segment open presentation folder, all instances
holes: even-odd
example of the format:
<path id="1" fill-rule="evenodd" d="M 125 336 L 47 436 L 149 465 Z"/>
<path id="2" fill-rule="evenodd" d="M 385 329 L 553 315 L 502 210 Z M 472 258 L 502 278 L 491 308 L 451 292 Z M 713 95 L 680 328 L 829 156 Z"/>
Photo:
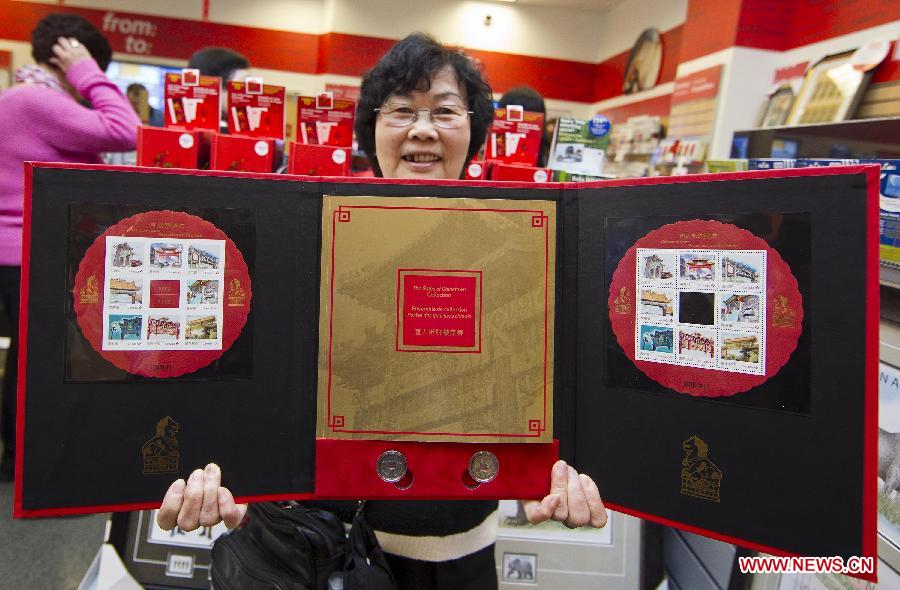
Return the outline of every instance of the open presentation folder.
<path id="1" fill-rule="evenodd" d="M 776 554 L 874 556 L 876 551 L 877 167 L 859 166 L 561 184 L 333 179 L 30 163 L 26 192 L 15 515 L 32 516 L 156 507 L 171 481 L 212 460 L 222 465 L 226 485 L 242 500 L 297 498 L 538 498 L 549 490 L 549 469 L 558 454 L 597 481 L 607 505 L 620 511 Z M 400 464 L 413 477 L 387 482 Z M 404 459 L 380 462 L 392 450 Z M 482 482 L 465 475 L 491 472 Z"/>

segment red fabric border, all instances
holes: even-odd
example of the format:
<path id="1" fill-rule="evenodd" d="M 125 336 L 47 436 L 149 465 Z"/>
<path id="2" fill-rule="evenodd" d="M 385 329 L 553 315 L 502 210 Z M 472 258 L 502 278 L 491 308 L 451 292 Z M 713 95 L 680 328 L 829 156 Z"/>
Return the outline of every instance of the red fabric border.
<path id="1" fill-rule="evenodd" d="M 862 513 L 863 525 L 862 538 L 863 556 L 873 556 L 877 559 L 877 521 L 878 507 L 877 490 L 878 432 L 877 428 L 879 405 L 878 389 L 879 359 L 880 288 L 879 277 L 880 273 L 879 252 L 880 228 L 879 202 L 880 172 L 877 165 L 864 167 L 867 186 L 866 321 L 866 364 L 863 474 L 863 500 Z M 863 578 L 876 583 L 877 576 Z"/>
<path id="2" fill-rule="evenodd" d="M 551 468 L 558 459 L 558 440 L 548 443 L 463 443 L 320 439 L 316 439 L 316 497 L 323 499 L 414 499 L 418 500 L 459 499 L 540 499 L 549 493 Z M 396 485 L 382 481 L 378 476 L 375 467 L 377 459 L 386 450 L 397 450 L 404 454 L 413 479 L 412 485 L 406 489 L 399 489 Z M 497 456 L 500 465 L 496 479 L 472 489 L 463 484 L 463 477 L 473 452 L 488 450 Z"/>
<path id="3" fill-rule="evenodd" d="M 16 444 L 13 516 L 17 517 L 24 516 L 22 504 L 24 456 L 25 448 L 24 439 L 25 417 L 25 386 L 27 378 L 28 308 L 30 281 L 30 273 L 26 271 L 30 266 L 31 240 L 32 198 L 33 164 L 29 162 L 24 162 L 24 183 L 22 257 L 20 291 L 20 306 L 17 387 Z"/>

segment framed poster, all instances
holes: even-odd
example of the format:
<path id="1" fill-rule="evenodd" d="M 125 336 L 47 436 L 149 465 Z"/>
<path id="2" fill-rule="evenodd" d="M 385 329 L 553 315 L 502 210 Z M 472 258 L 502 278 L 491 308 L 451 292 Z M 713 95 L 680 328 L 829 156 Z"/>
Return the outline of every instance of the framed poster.
<path id="1" fill-rule="evenodd" d="M 212 546 L 216 539 L 228 530 L 222 523 L 212 527 L 201 527 L 191 532 L 186 532 L 177 527 L 171 531 L 163 531 L 156 522 L 156 515 L 158 511 L 154 509 L 112 515 L 110 540 L 132 577 L 142 585 L 201 589 L 210 587 L 210 555 Z"/>
<path id="2" fill-rule="evenodd" d="M 900 569 L 900 490 L 900 413 L 900 370 L 882 361 L 879 368 L 879 453 L 878 476 L 878 515 L 879 555 L 896 569 Z"/>
<path id="3" fill-rule="evenodd" d="M 618 590 L 635 590 L 640 587 L 642 523 L 639 519 L 610 510 L 608 524 L 602 529 L 581 528 L 569 529 L 554 521 L 533 525 L 528 524 L 521 507 L 521 501 L 505 500 L 500 502 L 500 521 L 496 549 L 501 589 L 529 587 L 556 587 L 577 590 L 601 587 Z"/>
<path id="4" fill-rule="evenodd" d="M 776 89 L 768 98 L 758 127 L 764 128 L 784 125 L 790 112 L 795 96 L 794 92 L 790 84 L 783 84 Z"/>
<path id="5" fill-rule="evenodd" d="M 803 83 L 785 124 L 792 125 L 830 123 L 851 119 L 873 71 L 855 67 L 852 62 L 853 50 L 841 53 L 827 56 L 811 66 L 807 70 Z"/>
<path id="6" fill-rule="evenodd" d="M 631 94 L 652 88 L 657 84 L 661 70 L 663 49 L 661 36 L 659 30 L 652 28 L 645 29 L 635 42 L 629 55 L 625 71 L 622 90 L 623 94 Z"/>

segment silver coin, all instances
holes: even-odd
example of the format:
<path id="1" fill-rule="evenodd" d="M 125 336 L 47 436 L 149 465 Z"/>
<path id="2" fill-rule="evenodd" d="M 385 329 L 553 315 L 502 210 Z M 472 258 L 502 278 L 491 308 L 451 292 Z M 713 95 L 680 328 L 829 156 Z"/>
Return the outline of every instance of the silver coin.
<path id="1" fill-rule="evenodd" d="M 376 463 L 376 470 L 379 477 L 384 481 L 390 483 L 395 483 L 401 480 L 407 474 L 407 462 L 405 457 L 401 452 L 394 450 L 389 450 L 382 453 L 379 457 Z"/>
<path id="2" fill-rule="evenodd" d="M 486 483 L 492 481 L 497 475 L 499 471 L 499 463 L 498 459 L 494 453 L 487 451 L 478 451 L 472 455 L 469 461 L 468 470 L 469 475 L 476 481 L 482 483 Z"/>

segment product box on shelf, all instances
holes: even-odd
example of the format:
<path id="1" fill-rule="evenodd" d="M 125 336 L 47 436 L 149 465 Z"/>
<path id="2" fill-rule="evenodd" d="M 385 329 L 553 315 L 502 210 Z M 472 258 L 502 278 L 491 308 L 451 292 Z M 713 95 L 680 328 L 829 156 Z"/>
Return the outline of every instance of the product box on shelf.
<path id="1" fill-rule="evenodd" d="M 495 109 L 495 115 L 487 141 L 485 152 L 485 160 L 495 160 L 508 164 L 517 164 L 529 166 L 537 165 L 543 132 L 544 114 L 535 112 L 525 111 L 520 107 L 511 104 L 509 107 Z"/>
<path id="2" fill-rule="evenodd" d="M 228 82 L 228 109 L 227 114 L 229 134 L 237 134 L 254 137 L 277 139 L 283 139 L 285 128 L 285 87 L 265 84 L 262 78 L 249 77 L 240 82 L 234 81 Z"/>
<path id="3" fill-rule="evenodd" d="M 312 176 L 348 176 L 350 172 L 350 164 L 351 156 L 349 148 L 335 147 L 324 145 L 308 145 L 297 142 L 293 142 L 290 149 L 289 166 L 289 174 Z"/>
<path id="4" fill-rule="evenodd" d="M 744 171 L 748 169 L 748 161 L 745 159 L 729 159 L 727 160 L 707 160 L 706 163 L 707 171 L 710 173 Z"/>
<path id="5" fill-rule="evenodd" d="M 900 160 L 892 159 L 864 159 L 860 163 L 869 164 L 878 164 L 881 168 L 879 189 L 880 197 L 879 201 L 880 213 L 880 257 L 881 261 L 896 268 L 900 268 Z"/>
<path id="6" fill-rule="evenodd" d="M 221 106 L 221 78 L 201 75 L 197 69 L 184 69 L 181 73 L 170 72 L 165 74 L 164 93 L 165 127 L 189 130 L 200 129 L 214 131 L 218 131 L 220 126 Z"/>
<path id="7" fill-rule="evenodd" d="M 278 147 L 279 142 L 273 139 L 266 139 L 236 135 L 216 134 L 212 139 L 210 162 L 210 169 L 215 170 L 257 172 L 273 172 L 282 160 Z"/>
<path id="8" fill-rule="evenodd" d="M 565 171 L 569 173 L 593 176 L 602 176 L 606 150 L 609 146 L 611 125 L 609 119 L 599 115 L 591 119 L 559 118 L 555 129 L 547 166 L 551 169 Z"/>
<path id="9" fill-rule="evenodd" d="M 748 161 L 748 170 L 768 170 L 794 168 L 796 167 L 796 159 L 783 158 L 750 158 Z"/>
<path id="10" fill-rule="evenodd" d="M 575 174 L 560 170 L 552 170 L 552 182 L 588 182 L 600 180 L 608 180 L 616 177 L 615 176 L 607 175 L 599 175 L 595 176 L 591 175 Z"/>
<path id="11" fill-rule="evenodd" d="M 830 166 L 840 166 L 851 165 L 860 163 L 860 160 L 856 159 L 845 159 L 823 158 L 797 158 L 794 167 L 800 168 Z"/>
<path id="12" fill-rule="evenodd" d="M 171 128 L 162 128 L 146 126 L 138 127 L 137 149 L 137 166 L 171 168 L 204 169 L 209 168 L 210 152 L 210 145 L 216 133 L 196 130 L 182 130 Z"/>
<path id="13" fill-rule="evenodd" d="M 330 91 L 314 96 L 298 96 L 297 110 L 297 122 L 298 126 L 297 143 L 339 147 L 351 147 L 356 104 L 352 101 L 335 99 Z"/>
<path id="14" fill-rule="evenodd" d="M 516 181 L 542 183 L 550 181 L 551 177 L 551 171 L 546 168 L 539 168 L 531 166 L 512 165 L 496 162 L 490 167 L 490 180 L 507 181 Z"/>

